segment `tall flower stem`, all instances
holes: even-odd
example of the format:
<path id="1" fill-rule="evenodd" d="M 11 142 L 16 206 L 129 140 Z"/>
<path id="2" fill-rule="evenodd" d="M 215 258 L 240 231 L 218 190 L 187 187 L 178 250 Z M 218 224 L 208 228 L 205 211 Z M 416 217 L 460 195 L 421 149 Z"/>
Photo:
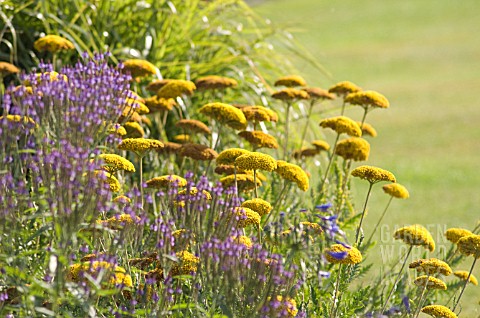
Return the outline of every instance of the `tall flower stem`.
<path id="1" fill-rule="evenodd" d="M 139 165 L 140 175 L 140 185 L 141 197 L 142 209 L 144 205 L 144 197 L 143 180 L 143 156 L 139 156 L 140 161 Z"/>
<path id="2" fill-rule="evenodd" d="M 303 142 L 304 142 L 309 125 L 310 118 L 313 110 L 313 105 L 314 107 L 315 100 L 312 100 L 310 103 L 310 105 L 309 110 L 307 115 L 306 120 L 305 126 L 303 131 L 301 140 L 299 149 L 300 148 L 303 146 Z"/>
<path id="3" fill-rule="evenodd" d="M 400 278 L 407 261 L 412 251 L 413 247 L 413 245 L 410 245 L 410 246 L 404 260 L 402 264 L 402 266 L 395 280 L 393 285 L 383 306 L 381 312 L 382 313 L 384 312 L 393 293 Z"/>
<path id="4" fill-rule="evenodd" d="M 327 178 L 329 174 L 330 168 L 333 162 L 333 160 L 335 156 L 335 152 L 340 135 L 338 132 L 335 140 L 334 143 L 334 145 L 333 150 L 332 150 L 327 167 L 325 170 L 324 176 L 320 185 L 320 192 L 323 192 L 323 188 Z"/>
<path id="5" fill-rule="evenodd" d="M 393 199 L 393 196 L 391 196 L 381 216 L 376 224 L 374 228 L 365 245 L 368 247 L 370 245 L 371 241 L 372 240 L 375 233 L 383 219 L 386 214 L 387 210 Z"/>
<path id="6" fill-rule="evenodd" d="M 427 275 L 427 278 L 424 286 L 423 286 L 421 294 L 419 299 L 417 303 L 418 303 L 418 305 L 416 309 L 414 314 L 414 318 L 417 318 L 419 314 L 421 309 L 423 306 L 425 293 L 427 290 L 428 285 L 429 281 L 430 275 Z"/>
<path id="7" fill-rule="evenodd" d="M 289 116 L 291 105 L 290 101 L 289 103 L 288 101 L 286 111 L 285 125 L 284 148 L 283 160 L 286 160 L 287 158 L 287 151 L 289 135 Z"/>
<path id="8" fill-rule="evenodd" d="M 257 179 L 256 173 L 256 169 L 254 169 L 253 172 L 254 177 L 255 191 L 255 198 L 258 198 Z"/>
<path id="9" fill-rule="evenodd" d="M 375 183 L 370 183 L 366 198 L 363 208 L 360 221 L 356 231 L 355 241 L 355 245 L 357 245 L 358 247 L 360 233 L 362 229 L 362 225 L 366 210 L 367 206 L 371 193 L 372 188 L 374 184 Z"/>
<path id="10" fill-rule="evenodd" d="M 352 160 L 348 160 L 345 166 L 344 171 L 344 177 L 342 181 L 342 184 L 340 192 L 338 195 L 340 200 L 337 207 L 335 214 L 339 214 L 344 202 L 345 196 L 346 187 L 348 183 L 348 179 L 352 162 Z"/>
<path id="11" fill-rule="evenodd" d="M 345 107 L 346 104 L 344 100 L 343 101 L 341 111 L 341 115 L 343 116 L 344 115 Z"/>
<path id="12" fill-rule="evenodd" d="M 332 318 L 336 317 L 338 307 L 336 303 L 339 291 L 340 279 L 342 268 L 342 264 L 339 265 L 338 274 L 336 280 L 335 288 L 334 293 L 332 307 L 330 318 Z"/>
<path id="13" fill-rule="evenodd" d="M 235 194 L 238 199 L 238 189 L 237 172 L 237 166 L 235 163 L 233 166 L 233 174 L 235 178 Z"/>
<path id="14" fill-rule="evenodd" d="M 264 224 L 267 224 L 268 221 L 272 215 L 274 211 L 276 211 L 277 208 L 279 203 L 282 201 L 287 188 L 287 183 L 285 180 L 284 183 L 283 187 L 278 195 L 276 200 L 273 205 L 272 211 L 268 214 L 266 219 L 265 220 Z"/>
<path id="15" fill-rule="evenodd" d="M 364 112 L 361 122 L 360 129 L 363 129 L 363 126 L 365 122 L 366 117 L 368 112 L 368 108 L 364 108 Z"/>
<path id="16" fill-rule="evenodd" d="M 475 265 L 477 260 L 477 258 L 474 258 L 474 260 L 470 269 L 469 274 L 464 284 L 459 296 L 454 305 L 452 311 L 454 312 L 456 308 L 459 303 L 462 296 L 466 288 L 467 284 L 468 284 L 473 271 Z"/>

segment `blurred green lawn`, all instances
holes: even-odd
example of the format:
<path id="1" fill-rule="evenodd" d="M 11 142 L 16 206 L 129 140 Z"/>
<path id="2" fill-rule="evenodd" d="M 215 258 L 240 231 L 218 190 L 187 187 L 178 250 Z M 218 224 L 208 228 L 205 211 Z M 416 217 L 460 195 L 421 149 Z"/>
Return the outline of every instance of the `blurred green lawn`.
<path id="1" fill-rule="evenodd" d="M 393 171 L 398 181 L 410 190 L 411 199 L 392 202 L 385 222 L 388 226 L 382 244 L 399 246 L 390 237 L 396 227 L 414 223 L 428 225 L 440 245 L 446 243 L 441 234 L 444 228 L 453 227 L 473 228 L 480 218 L 480 39 L 479 0 L 449 1 L 428 0 L 380 1 L 367 1 L 271 0 L 255 6 L 257 12 L 270 19 L 278 27 L 292 31 L 298 41 L 304 45 L 331 74 L 330 78 L 312 68 L 308 63 L 296 59 L 296 66 L 311 85 L 327 88 L 340 80 L 350 80 L 363 88 L 381 91 L 390 101 L 391 107 L 387 110 L 373 110 L 366 119 L 379 131 L 379 137 L 369 140 L 372 148 L 368 163 Z M 376 221 L 388 199 L 377 184 L 373 194 L 366 222 L 366 234 Z M 478 287 L 469 286 L 464 304 L 471 308 L 461 314 L 465 317 L 476 317 L 480 311 Z M 355 200 L 359 208 L 366 192 L 366 184 L 354 180 Z M 345 114 L 359 120 L 360 111 L 351 109 Z M 372 261 L 381 257 L 379 248 L 372 256 Z M 480 276 L 480 265 L 474 273 Z"/>

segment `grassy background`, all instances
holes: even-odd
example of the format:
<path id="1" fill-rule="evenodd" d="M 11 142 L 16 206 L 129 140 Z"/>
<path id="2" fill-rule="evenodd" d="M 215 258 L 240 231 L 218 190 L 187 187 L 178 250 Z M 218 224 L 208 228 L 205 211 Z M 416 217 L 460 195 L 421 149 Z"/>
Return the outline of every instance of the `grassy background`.
<path id="1" fill-rule="evenodd" d="M 477 169 L 480 158 L 480 107 L 478 99 L 480 84 L 480 44 L 478 15 L 480 4 L 477 0 L 453 1 L 417 0 L 395 1 L 361 1 L 274 0 L 255 5 L 256 11 L 269 18 L 277 26 L 292 32 L 301 43 L 316 56 L 331 74 L 327 76 L 314 70 L 306 63 L 298 61 L 296 65 L 311 86 L 328 87 L 338 81 L 351 80 L 363 88 L 380 91 L 390 100 L 391 108 L 387 110 L 374 110 L 366 119 L 379 131 L 379 137 L 369 140 L 372 147 L 369 163 L 393 171 L 399 181 L 409 189 L 412 198 L 402 202 L 394 201 L 390 207 L 382 237 L 383 248 L 399 245 L 390 237 L 395 228 L 407 224 L 420 223 L 428 226 L 438 244 L 446 244 L 442 234 L 445 228 L 454 227 L 473 228 L 480 218 L 480 174 Z M 366 233 L 380 214 L 388 199 L 377 185 L 373 195 L 366 222 Z M 471 286 L 467 289 L 464 304 L 470 308 L 461 315 L 472 318 L 480 313 L 478 288 Z M 356 203 L 360 207 L 367 185 L 355 180 Z M 346 114 L 360 120 L 360 112 L 351 108 Z M 372 260 L 383 257 L 378 247 Z M 475 273 L 479 276 L 480 270 L 478 265 Z"/>

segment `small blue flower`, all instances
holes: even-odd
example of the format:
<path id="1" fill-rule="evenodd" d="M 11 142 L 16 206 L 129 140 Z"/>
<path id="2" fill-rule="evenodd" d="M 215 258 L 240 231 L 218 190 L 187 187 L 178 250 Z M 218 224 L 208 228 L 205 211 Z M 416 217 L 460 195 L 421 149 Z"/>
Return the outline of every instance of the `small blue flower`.
<path id="1" fill-rule="evenodd" d="M 402 299 L 402 302 L 406 309 L 408 313 L 411 313 L 410 302 L 409 303 L 409 298 L 406 294 Z"/>
<path id="2" fill-rule="evenodd" d="M 319 279 L 325 279 L 330 277 L 331 275 L 331 273 L 327 271 L 319 271 L 318 274 Z"/>
<path id="3" fill-rule="evenodd" d="M 333 204 L 329 202 L 327 203 L 315 206 L 315 209 L 319 210 L 323 212 L 327 212 L 329 208 L 330 208 L 334 205 Z"/>
<path id="4" fill-rule="evenodd" d="M 344 251 L 340 252 L 336 252 L 331 251 L 327 252 L 334 258 L 338 260 L 342 260 L 346 258 L 348 256 L 348 252 Z"/>

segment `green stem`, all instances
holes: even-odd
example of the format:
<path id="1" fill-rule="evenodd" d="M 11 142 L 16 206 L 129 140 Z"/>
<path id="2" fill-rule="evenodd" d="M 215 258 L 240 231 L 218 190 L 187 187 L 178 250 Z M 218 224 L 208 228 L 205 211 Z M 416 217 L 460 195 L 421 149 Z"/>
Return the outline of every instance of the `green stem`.
<path id="1" fill-rule="evenodd" d="M 343 116 L 344 115 L 345 107 L 346 104 L 344 100 L 343 101 L 341 111 L 341 115 Z"/>
<path id="2" fill-rule="evenodd" d="M 366 117 L 368 112 L 368 108 L 364 108 L 364 112 L 361 123 L 360 128 L 361 129 L 363 129 L 363 126 L 365 122 Z"/>
<path id="3" fill-rule="evenodd" d="M 359 246 L 358 245 L 359 241 L 359 236 L 362 229 L 362 225 L 366 210 L 369 199 L 373 185 L 374 185 L 374 183 L 370 183 L 366 198 L 363 209 L 361 217 L 359 224 L 357 228 L 355 239 L 355 245 Z"/>
<path id="4" fill-rule="evenodd" d="M 313 110 L 313 105 L 314 107 L 315 100 L 312 100 L 310 104 L 309 110 L 307 116 L 305 125 L 301 140 L 299 150 L 303 146 L 303 142 L 304 142 L 309 125 L 310 118 Z"/>
<path id="5" fill-rule="evenodd" d="M 418 305 L 416 309 L 414 314 L 414 318 L 417 318 L 419 314 L 421 309 L 423 306 L 423 299 L 428 286 L 430 275 L 428 275 L 424 286 L 423 286 L 421 294 L 419 299 L 417 303 L 418 303 Z"/>
<path id="6" fill-rule="evenodd" d="M 344 202 L 346 186 L 348 182 L 348 179 L 352 162 L 352 160 L 348 160 L 346 164 L 346 166 L 344 170 L 344 178 L 342 183 L 341 192 L 337 195 L 340 197 L 340 201 L 337 207 L 336 212 L 335 214 L 339 214 Z"/>
<path id="7" fill-rule="evenodd" d="M 266 219 L 265 220 L 264 224 L 267 224 L 268 221 L 273 214 L 274 211 L 276 211 L 278 205 L 281 201 L 283 198 L 285 191 L 287 187 L 287 183 L 285 180 L 284 183 L 283 187 L 278 196 L 276 201 L 274 202 L 273 207 L 270 213 L 268 214 Z"/>
<path id="8" fill-rule="evenodd" d="M 254 176 L 255 192 L 255 198 L 258 198 L 257 180 L 256 173 L 256 169 L 254 169 L 253 172 Z"/>
<path id="9" fill-rule="evenodd" d="M 144 197 L 143 180 L 143 156 L 139 156 L 140 162 L 139 166 L 140 174 L 140 185 L 141 197 L 142 209 L 144 205 Z"/>
<path id="10" fill-rule="evenodd" d="M 332 310 L 330 316 L 330 318 L 332 318 L 336 317 L 338 305 L 336 303 L 337 298 L 339 290 L 340 280 L 341 272 L 342 268 L 342 264 L 340 262 L 338 273 L 336 280 L 335 288 L 332 306 Z"/>
<path id="11" fill-rule="evenodd" d="M 374 234 L 375 234 L 377 229 L 384 217 L 386 213 L 389 206 L 393 199 L 393 196 L 391 196 L 381 216 L 375 226 L 372 232 L 365 245 L 366 246 L 368 247 L 370 245 L 371 241 L 373 238 Z"/>
<path id="12" fill-rule="evenodd" d="M 320 192 L 323 193 L 323 188 L 329 173 L 330 168 L 332 164 L 333 160 L 335 156 L 335 152 L 338 140 L 339 140 L 340 135 L 338 132 L 336 138 L 334 142 L 334 147 L 331 153 L 329 160 L 324 176 L 320 185 Z"/>
<path id="13" fill-rule="evenodd" d="M 237 175 L 237 171 L 236 164 L 234 164 L 234 177 L 235 193 L 236 197 L 238 197 L 238 188 Z"/>
<path id="14" fill-rule="evenodd" d="M 291 104 L 289 103 L 287 103 L 286 115 L 285 124 L 285 132 L 284 149 L 283 160 L 286 160 L 287 158 L 287 151 L 289 135 L 289 114 L 291 106 Z"/>
<path id="15" fill-rule="evenodd" d="M 454 312 L 457 306 L 458 305 L 463 294 L 469 281 L 473 271 L 475 264 L 477 260 L 477 258 L 474 258 L 474 260 L 470 269 L 469 274 L 467 278 L 459 296 L 454 306 L 453 307 L 452 311 Z"/>

